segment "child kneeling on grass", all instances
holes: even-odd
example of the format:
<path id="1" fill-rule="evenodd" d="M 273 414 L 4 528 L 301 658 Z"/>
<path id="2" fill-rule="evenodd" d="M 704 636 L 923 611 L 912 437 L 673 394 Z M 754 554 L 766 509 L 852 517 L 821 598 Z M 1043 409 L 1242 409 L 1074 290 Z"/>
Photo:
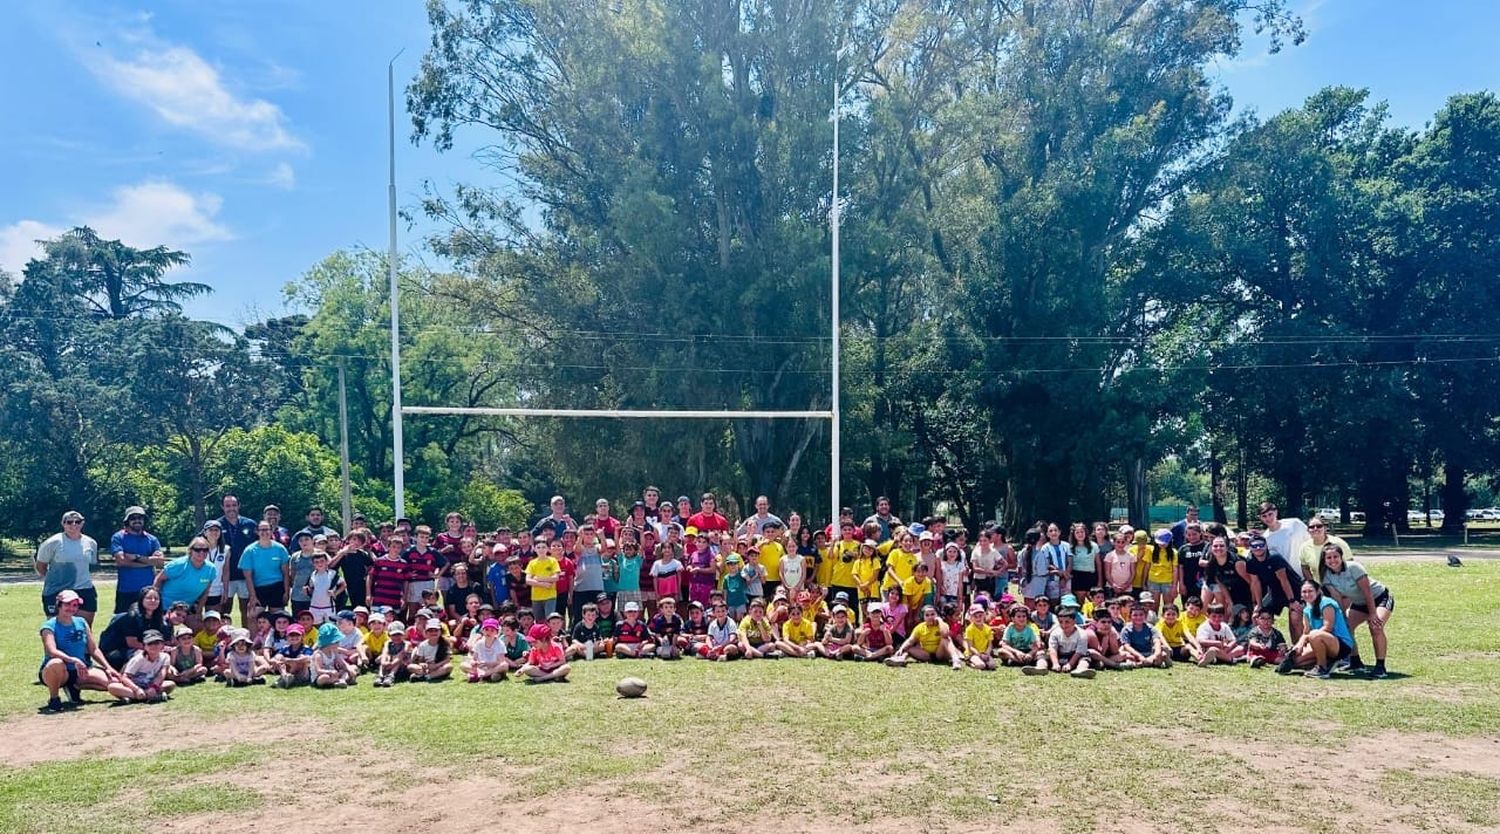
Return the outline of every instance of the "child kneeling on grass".
<path id="1" fill-rule="evenodd" d="M 169 658 L 164 648 L 165 639 L 159 631 L 149 630 L 142 635 L 143 648 L 135 653 L 126 663 L 119 678 L 109 684 L 108 691 L 123 703 L 159 702 L 167 699 L 176 685 L 165 677 L 169 663 Z"/>
<path id="2" fill-rule="evenodd" d="M 526 676 L 527 680 L 535 683 L 565 680 L 570 668 L 566 661 L 565 652 L 559 641 L 553 636 L 550 627 L 539 623 L 532 626 L 528 636 L 531 648 L 527 660 L 527 664 L 521 668 L 520 673 Z"/>
<path id="3" fill-rule="evenodd" d="M 482 681 L 497 682 L 504 680 L 511 667 L 506 656 L 506 645 L 499 635 L 500 627 L 499 621 L 493 618 L 487 618 L 481 624 L 478 632 L 471 640 L 468 647 L 468 655 L 461 666 L 471 684 Z"/>
<path id="4" fill-rule="evenodd" d="M 425 639 L 412 648 L 407 668 L 409 680 L 414 681 L 435 682 L 445 679 L 451 674 L 452 668 L 449 645 L 443 635 L 443 624 L 435 618 L 429 618 L 425 627 Z M 532 628 L 546 628 L 546 625 L 538 624 Z"/>
<path id="5" fill-rule="evenodd" d="M 389 624 L 387 631 L 388 638 L 383 651 L 379 656 L 377 668 L 377 676 L 373 686 L 380 687 L 389 687 L 398 680 L 404 680 L 407 676 L 407 668 L 410 658 L 410 648 L 407 644 L 404 624 L 398 619 Z"/>

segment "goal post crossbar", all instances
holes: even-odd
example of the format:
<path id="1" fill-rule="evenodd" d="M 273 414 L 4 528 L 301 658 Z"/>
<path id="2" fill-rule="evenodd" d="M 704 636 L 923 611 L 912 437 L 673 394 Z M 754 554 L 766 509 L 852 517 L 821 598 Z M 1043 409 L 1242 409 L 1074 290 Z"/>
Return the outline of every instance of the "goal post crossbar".
<path id="1" fill-rule="evenodd" d="M 786 411 L 772 410 L 750 410 L 734 411 L 712 410 L 663 410 L 526 408 L 401 406 L 400 412 L 405 415 L 461 415 L 515 417 L 609 418 L 666 419 L 833 419 L 832 410 Z"/>

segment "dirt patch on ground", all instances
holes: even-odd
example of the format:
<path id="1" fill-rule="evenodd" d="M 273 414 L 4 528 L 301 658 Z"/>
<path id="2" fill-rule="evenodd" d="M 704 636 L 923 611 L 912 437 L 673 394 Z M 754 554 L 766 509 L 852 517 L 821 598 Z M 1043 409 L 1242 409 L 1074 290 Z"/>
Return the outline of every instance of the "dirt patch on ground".
<path id="1" fill-rule="evenodd" d="M 206 743 L 215 747 L 231 746 L 239 743 L 270 744 L 296 738 L 306 738 L 307 731 L 271 722 L 213 719 L 174 712 L 169 715 L 170 732 L 164 731 L 164 713 L 149 705 L 112 706 L 91 701 L 86 708 L 87 721 L 70 720 L 70 715 L 27 715 L 0 722 L 0 737 L 6 740 L 5 765 L 21 767 L 47 762 L 149 755 L 171 749 L 203 749 Z"/>

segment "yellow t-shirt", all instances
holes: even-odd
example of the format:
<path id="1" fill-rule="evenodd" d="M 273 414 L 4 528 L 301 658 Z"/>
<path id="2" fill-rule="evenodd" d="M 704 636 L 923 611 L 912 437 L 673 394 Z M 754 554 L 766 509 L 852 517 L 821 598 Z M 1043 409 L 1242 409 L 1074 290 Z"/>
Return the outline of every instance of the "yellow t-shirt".
<path id="1" fill-rule="evenodd" d="M 1158 622 L 1156 627 L 1169 647 L 1178 648 L 1184 644 L 1185 640 L 1184 635 L 1186 631 L 1184 621 L 1180 618 L 1169 624 L 1163 619 Z"/>
<path id="2" fill-rule="evenodd" d="M 196 646 L 206 654 L 212 653 L 218 639 L 214 633 L 204 630 L 200 630 L 194 633 L 193 641 Z"/>
<path id="3" fill-rule="evenodd" d="M 825 585 L 834 585 L 844 587 L 851 587 L 855 586 L 854 575 L 854 564 L 858 557 L 860 552 L 861 543 L 857 541 L 841 541 L 832 549 L 831 560 L 831 570 L 829 580 Z M 829 557 L 825 557 L 825 563 L 830 561 Z"/>
<path id="4" fill-rule="evenodd" d="M 832 574 L 834 557 L 829 547 L 823 547 L 818 549 L 815 565 L 809 568 L 812 579 L 821 586 L 826 588 L 830 584 Z"/>
<path id="5" fill-rule="evenodd" d="M 942 624 L 938 623 L 930 626 L 924 621 L 917 624 L 911 631 L 910 636 L 915 639 L 918 646 L 924 651 L 930 654 L 936 652 L 941 642 L 942 636 Z"/>
<path id="6" fill-rule="evenodd" d="M 560 565 L 557 560 L 549 556 L 538 556 L 526 565 L 526 577 L 539 579 L 557 576 L 561 571 Z M 539 585 L 530 586 L 532 602 L 539 602 L 555 599 L 557 595 L 555 586 Z"/>
<path id="7" fill-rule="evenodd" d="M 914 610 L 923 605 L 926 595 L 933 590 L 933 581 L 929 578 L 923 579 L 913 576 L 902 583 L 902 593 L 908 607 Z"/>
<path id="8" fill-rule="evenodd" d="M 971 622 L 965 627 L 963 635 L 966 646 L 966 654 L 983 654 L 988 652 L 993 638 L 993 631 L 988 625 L 982 624 L 977 625 Z"/>
<path id="9" fill-rule="evenodd" d="M 1147 549 L 1144 556 L 1147 567 L 1147 581 L 1160 584 L 1171 583 L 1174 579 L 1175 569 L 1178 563 L 1178 557 L 1175 549 L 1162 548 L 1157 555 L 1157 561 L 1151 562 L 1153 550 Z"/>
<path id="10" fill-rule="evenodd" d="M 900 587 L 904 582 L 912 577 L 914 569 L 920 558 L 920 554 L 915 552 L 909 552 L 899 548 L 891 549 L 886 565 L 890 575 L 882 585 Z"/>
<path id="11" fill-rule="evenodd" d="M 802 617 L 794 617 L 787 620 L 782 626 L 782 634 L 784 639 L 796 645 L 804 645 L 811 642 L 815 635 L 815 623 Z"/>
<path id="12" fill-rule="evenodd" d="M 879 560 L 873 557 L 867 558 L 862 557 L 856 559 L 852 564 L 852 571 L 854 579 L 854 586 L 859 589 L 860 597 L 864 599 L 876 599 L 879 595 L 878 581 L 881 567 Z"/>
<path id="13" fill-rule="evenodd" d="M 760 544 L 760 561 L 766 570 L 765 581 L 774 582 L 781 582 L 780 565 L 781 560 L 785 553 L 785 548 L 777 541 L 765 541 Z"/>
<path id="14" fill-rule="evenodd" d="M 1147 569 L 1151 550 L 1151 544 L 1144 545 L 1132 545 L 1130 549 L 1136 558 L 1132 583 L 1136 587 L 1142 587 L 1146 580 Z"/>
<path id="15" fill-rule="evenodd" d="M 1186 612 L 1179 615 L 1179 623 L 1183 624 L 1190 634 L 1196 635 L 1200 625 L 1207 621 L 1207 614 L 1203 613 L 1196 616 Z"/>
<path id="16" fill-rule="evenodd" d="M 389 640 L 389 632 L 383 631 L 378 633 L 371 631 L 366 633 L 362 641 L 372 658 L 379 655 L 385 648 Z"/>
<path id="17" fill-rule="evenodd" d="M 739 623 L 738 631 L 753 646 L 770 641 L 774 639 L 774 633 L 769 619 L 762 619 L 758 625 L 750 615 L 746 615 Z"/>

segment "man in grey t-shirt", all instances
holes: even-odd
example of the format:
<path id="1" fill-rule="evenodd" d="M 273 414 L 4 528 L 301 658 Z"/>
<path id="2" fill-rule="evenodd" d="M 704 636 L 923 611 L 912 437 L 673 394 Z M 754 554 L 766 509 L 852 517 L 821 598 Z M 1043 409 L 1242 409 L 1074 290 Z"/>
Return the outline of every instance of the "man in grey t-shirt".
<path id="1" fill-rule="evenodd" d="M 98 563 L 98 546 L 94 539 L 82 533 L 84 519 L 81 513 L 70 509 L 62 517 L 62 531 L 46 539 L 39 547 L 35 559 L 35 571 L 43 578 L 42 603 L 46 616 L 55 616 L 57 612 L 56 597 L 62 590 L 73 590 L 82 598 L 81 614 L 90 625 L 97 610 L 97 593 L 92 580 L 91 568 Z"/>

